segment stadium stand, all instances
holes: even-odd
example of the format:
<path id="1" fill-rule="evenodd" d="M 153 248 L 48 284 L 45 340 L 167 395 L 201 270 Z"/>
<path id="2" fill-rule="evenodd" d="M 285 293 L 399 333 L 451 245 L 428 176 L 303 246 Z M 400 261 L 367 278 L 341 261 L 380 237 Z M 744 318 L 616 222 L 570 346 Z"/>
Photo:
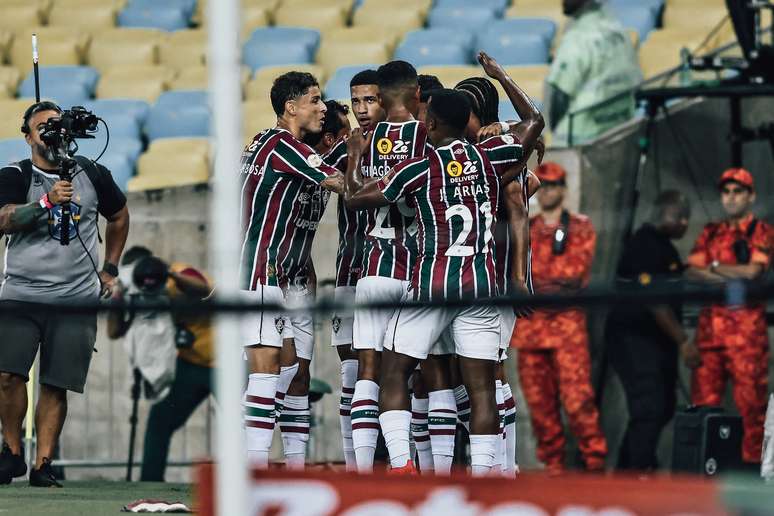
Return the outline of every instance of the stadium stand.
<path id="1" fill-rule="evenodd" d="M 156 29 L 126 28 L 116 28 L 96 33 L 92 39 L 88 54 L 88 64 L 103 72 L 107 68 L 131 65 L 153 65 L 158 63 L 159 46 L 165 36 L 164 32 Z"/>
<path id="2" fill-rule="evenodd" d="M 390 29 L 399 34 L 404 34 L 409 31 L 421 28 L 425 22 L 427 10 L 420 6 L 408 5 L 403 8 L 396 9 L 392 3 L 387 4 L 371 4 L 361 7 L 354 12 L 353 19 L 353 26 L 360 27 Z"/>
<path id="3" fill-rule="evenodd" d="M 17 29 L 14 34 L 9 53 L 10 63 L 18 69 L 24 76 L 32 69 L 31 52 L 31 35 L 34 31 L 38 35 L 40 50 L 46 57 L 42 64 L 49 65 L 83 65 L 84 55 L 90 40 L 88 35 L 79 34 L 77 30 L 60 27 L 43 27 L 32 26 Z"/>
<path id="4" fill-rule="evenodd" d="M 182 70 L 188 67 L 203 65 L 205 62 L 207 39 L 207 33 L 203 30 L 180 30 L 172 33 L 164 39 L 159 48 L 159 62 L 163 64 L 170 65 Z"/>
<path id="5" fill-rule="evenodd" d="M 358 64 L 360 65 L 347 66 L 337 69 L 327 82 L 324 88 L 325 97 L 329 99 L 348 99 L 350 96 L 350 82 L 353 77 L 361 71 L 369 68 L 374 69 L 380 65 L 368 64 Z"/>
<path id="6" fill-rule="evenodd" d="M 454 40 L 430 39 L 423 41 L 419 41 L 419 38 L 407 38 L 397 47 L 393 58 L 404 60 L 410 62 L 416 66 L 443 65 L 463 65 L 470 62 L 471 53 L 471 49 Z M 428 31 L 418 31 L 410 34 L 415 34 Z"/>
<path id="7" fill-rule="evenodd" d="M 496 13 L 494 9 L 479 6 L 463 8 L 459 7 L 437 7 L 431 10 L 428 17 L 428 27 L 447 27 L 460 30 L 471 31 L 477 31 L 497 19 Z"/>
<path id="8" fill-rule="evenodd" d="M 321 84 L 325 84 L 326 76 L 323 70 L 320 66 L 312 64 L 272 66 L 262 68 L 256 71 L 253 78 L 247 84 L 245 91 L 245 98 L 248 100 L 267 100 L 269 97 L 269 92 L 273 83 L 275 78 L 284 73 L 291 71 L 300 71 L 312 73 L 318 80 Z"/>
<path id="9" fill-rule="evenodd" d="M 243 62 L 254 70 L 263 66 L 280 65 L 291 63 L 311 63 L 315 52 L 320 42 L 320 33 L 312 29 L 296 27 L 268 27 L 256 29 L 243 47 Z"/>
<path id="10" fill-rule="evenodd" d="M 137 164 L 137 175 L 128 181 L 128 191 L 156 190 L 178 186 L 206 183 L 209 177 L 209 144 L 206 139 L 198 138 L 161 138 L 151 143 L 147 152 L 140 157 Z"/>
<path id="11" fill-rule="evenodd" d="M 207 104 L 169 105 L 162 105 L 157 102 L 151 109 L 143 131 L 151 142 L 160 138 L 199 137 L 205 137 L 209 135 L 210 121 L 210 115 Z"/>
<path id="12" fill-rule="evenodd" d="M 6 163 L 18 161 L 27 158 L 30 152 L 29 147 L 24 138 L 9 138 L 0 140 L 0 158 Z"/>
<path id="13" fill-rule="evenodd" d="M 63 85 L 79 86 L 86 90 L 88 96 L 93 96 L 99 78 L 99 74 L 95 68 L 84 66 L 48 66 L 44 67 L 40 67 L 40 86 L 42 91 L 55 91 Z M 34 97 L 34 78 L 31 71 L 19 86 L 18 95 L 22 97 Z"/>
<path id="14" fill-rule="evenodd" d="M 316 2 L 310 2 L 306 3 L 295 3 L 285 4 L 284 2 L 274 14 L 274 20 L 277 25 L 297 26 L 315 29 L 325 31 L 345 26 L 349 15 L 349 7 L 343 4 L 327 4 Z"/>
<path id="15" fill-rule="evenodd" d="M 119 13 L 117 19 L 118 25 L 122 27 L 145 28 L 152 28 L 170 31 L 174 31 L 189 28 L 189 16 L 183 6 L 172 6 L 154 7 L 148 6 L 144 7 L 130 3 L 126 8 Z"/>
<path id="16" fill-rule="evenodd" d="M 391 55 L 389 49 L 383 41 L 368 42 L 364 42 L 356 46 L 349 42 L 325 41 L 324 39 L 317 54 L 317 63 L 325 69 L 326 73 L 331 74 L 341 67 L 356 65 L 361 65 L 367 63 L 383 63 L 390 59 Z"/>
<path id="17" fill-rule="evenodd" d="M 21 74 L 19 70 L 12 66 L 0 66 L 0 98 L 4 97 L 8 98 L 16 96 L 17 87 L 21 78 Z"/>
<path id="18" fill-rule="evenodd" d="M 511 0 L 479 0 L 476 6 L 485 7 L 494 10 L 497 16 L 501 17 L 507 7 L 511 4 Z M 464 8 L 470 6 L 470 2 L 466 0 L 437 0 L 434 5 L 439 8 Z"/>

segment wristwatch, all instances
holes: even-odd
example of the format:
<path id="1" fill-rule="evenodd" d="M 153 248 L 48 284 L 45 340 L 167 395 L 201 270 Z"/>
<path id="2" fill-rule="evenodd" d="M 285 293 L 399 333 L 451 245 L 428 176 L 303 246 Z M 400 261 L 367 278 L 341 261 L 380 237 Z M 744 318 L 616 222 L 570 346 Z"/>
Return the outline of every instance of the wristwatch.
<path id="1" fill-rule="evenodd" d="M 716 268 L 720 265 L 720 262 L 717 260 L 713 260 L 711 263 L 709 268 L 710 272 L 714 273 L 716 272 Z"/>
<path id="2" fill-rule="evenodd" d="M 102 270 L 113 277 L 118 277 L 119 274 L 118 267 L 114 264 L 107 262 L 105 262 L 103 266 Z"/>

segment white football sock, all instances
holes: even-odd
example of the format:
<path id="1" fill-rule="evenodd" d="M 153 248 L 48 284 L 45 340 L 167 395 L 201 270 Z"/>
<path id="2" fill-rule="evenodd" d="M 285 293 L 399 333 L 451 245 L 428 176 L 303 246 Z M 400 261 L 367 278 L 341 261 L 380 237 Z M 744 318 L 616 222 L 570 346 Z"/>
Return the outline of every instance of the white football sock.
<path id="1" fill-rule="evenodd" d="M 418 465 L 422 474 L 432 474 L 434 468 L 430 437 L 428 431 L 428 410 L 429 400 L 426 398 L 417 398 L 412 395 L 411 402 L 411 410 L 412 414 L 411 425 L 411 435 L 414 441 L 418 459 Z"/>
<path id="2" fill-rule="evenodd" d="M 505 471 L 508 476 L 513 477 L 518 473 L 517 452 L 516 415 L 516 405 L 513 397 L 511 388 L 509 384 L 505 383 L 503 387 L 505 410 L 506 455 L 505 460 Z"/>
<path id="3" fill-rule="evenodd" d="M 293 379 L 298 371 L 299 365 L 300 364 L 296 363 L 290 366 L 281 367 L 275 395 L 275 409 L 278 417 L 281 413 L 287 391 Z"/>
<path id="4" fill-rule="evenodd" d="M 411 420 L 411 412 L 403 410 L 393 410 L 382 413 L 379 417 L 379 421 L 389 454 L 392 468 L 399 468 L 407 465 L 410 458 L 410 450 L 409 439 Z"/>
<path id="5" fill-rule="evenodd" d="M 470 437 L 471 463 L 471 471 L 474 476 L 486 476 L 490 474 L 494 463 L 497 443 L 497 439 L 501 439 L 500 435 L 472 435 Z"/>
<path id="6" fill-rule="evenodd" d="M 275 400 L 276 388 L 279 376 L 274 374 L 266 374 L 254 373 L 249 375 L 249 380 L 244 399 L 244 414 L 246 441 L 246 447 L 249 461 L 252 466 L 264 469 L 268 468 L 268 458 L 271 445 L 275 421 Z"/>
<path id="7" fill-rule="evenodd" d="M 469 433 L 470 407 L 470 401 L 466 389 L 463 384 L 459 386 L 455 387 L 454 392 L 457 408 L 457 413 L 458 423 L 463 425 Z"/>
<path id="8" fill-rule="evenodd" d="M 341 361 L 341 379 L 342 385 L 340 403 L 340 425 L 341 429 L 343 450 L 345 461 L 347 471 L 357 471 L 352 435 L 351 411 L 352 399 L 354 394 L 358 368 L 358 361 L 353 359 Z"/>
<path id="9" fill-rule="evenodd" d="M 287 468 L 293 470 L 304 470 L 307 444 L 309 439 L 310 421 L 310 414 L 308 396 L 299 396 L 285 395 L 283 412 L 278 419 L 281 432 L 283 445 Z"/>
<path id="10" fill-rule="evenodd" d="M 353 445 L 355 452 L 358 471 L 366 473 L 373 471 L 373 461 L 379 430 L 379 411 L 378 407 L 379 387 L 375 382 L 368 380 L 358 380 L 355 385 L 355 390 L 352 400 L 351 416 Z"/>
<path id="11" fill-rule="evenodd" d="M 454 393 L 450 388 L 446 390 L 435 391 L 429 392 L 429 414 L 428 423 L 435 470 L 437 475 L 449 475 L 453 461 L 457 416 L 457 405 Z"/>
<path id="12" fill-rule="evenodd" d="M 496 442 L 495 458 L 492 468 L 492 474 L 501 474 L 504 469 L 505 451 L 504 428 L 505 410 L 502 383 L 499 379 L 495 383 L 496 387 L 495 396 L 498 411 L 499 431 L 499 438 Z"/>

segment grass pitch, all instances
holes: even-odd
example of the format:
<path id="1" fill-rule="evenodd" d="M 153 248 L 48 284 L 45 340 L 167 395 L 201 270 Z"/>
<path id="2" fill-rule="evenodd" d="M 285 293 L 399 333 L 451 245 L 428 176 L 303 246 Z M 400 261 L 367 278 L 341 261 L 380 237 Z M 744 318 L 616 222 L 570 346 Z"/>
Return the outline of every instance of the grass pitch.
<path id="1" fill-rule="evenodd" d="M 191 508 L 192 500 L 192 486 L 188 484 L 178 484 L 135 482 L 131 483 L 110 481 L 64 481 L 64 489 L 30 487 L 25 477 L 7 486 L 0 486 L 0 516 L 10 515 L 29 516 L 96 516 L 129 514 L 120 512 L 123 506 L 138 499 L 153 499 L 171 502 L 179 501 Z"/>

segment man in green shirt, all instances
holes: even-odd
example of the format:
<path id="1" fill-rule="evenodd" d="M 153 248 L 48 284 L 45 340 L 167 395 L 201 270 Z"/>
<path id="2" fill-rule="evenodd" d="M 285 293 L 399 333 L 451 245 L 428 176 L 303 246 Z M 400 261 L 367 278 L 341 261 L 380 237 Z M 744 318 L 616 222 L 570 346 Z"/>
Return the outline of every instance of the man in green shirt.
<path id="1" fill-rule="evenodd" d="M 626 31 L 602 6 L 599 0 L 563 0 L 563 12 L 571 18 L 556 54 L 546 81 L 546 100 L 550 127 L 554 135 L 553 144 L 561 146 L 580 144 L 591 140 L 613 127 L 631 119 L 634 113 L 634 103 L 632 95 L 625 95 L 573 116 L 570 128 L 569 114 L 601 103 L 637 86 L 642 80 L 636 52 Z"/>

